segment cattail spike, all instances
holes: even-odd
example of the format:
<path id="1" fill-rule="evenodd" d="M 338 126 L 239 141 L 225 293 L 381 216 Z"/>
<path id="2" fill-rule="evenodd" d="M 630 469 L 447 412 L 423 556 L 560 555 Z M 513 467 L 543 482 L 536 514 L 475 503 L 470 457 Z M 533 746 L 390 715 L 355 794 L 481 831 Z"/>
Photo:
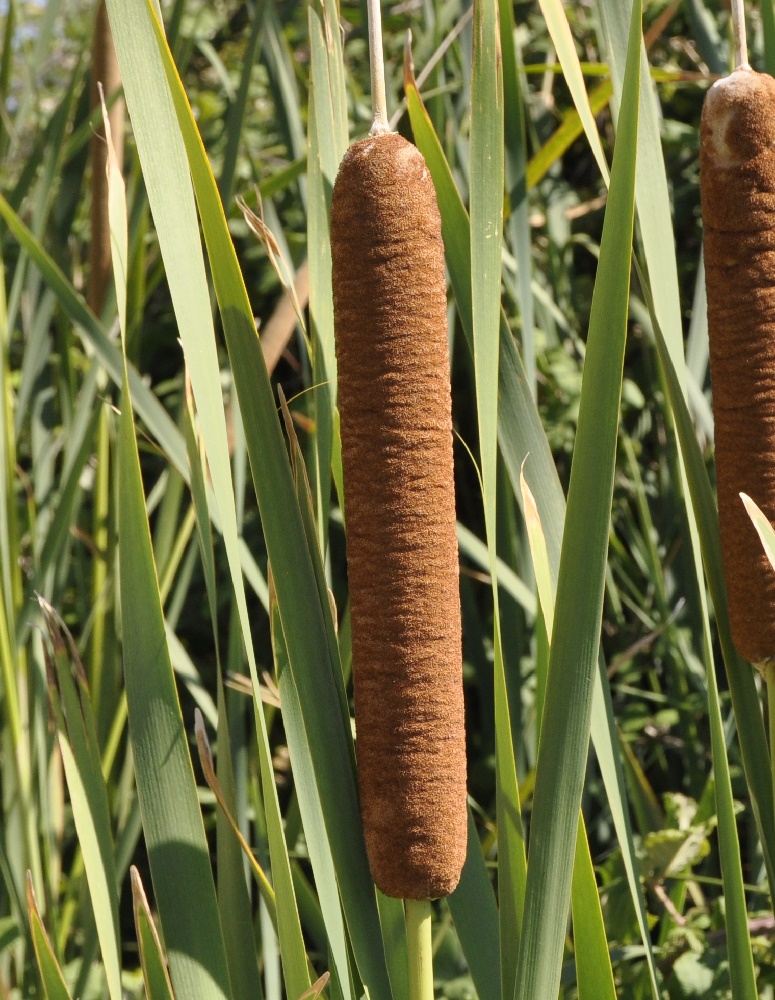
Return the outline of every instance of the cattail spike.
<path id="1" fill-rule="evenodd" d="M 397 134 L 384 133 L 355 144 L 344 157 L 333 192 L 331 218 L 333 281 L 347 530 L 348 573 L 351 599 L 358 770 L 365 837 L 374 881 L 386 895 L 422 900 L 449 894 L 457 884 L 467 848 L 466 783 L 458 564 L 452 456 L 451 413 L 443 242 L 433 184 L 420 152 Z"/>
<path id="2" fill-rule="evenodd" d="M 720 527 L 732 636 L 739 654 L 758 664 L 775 657 L 775 577 L 739 495 L 743 491 L 753 498 L 771 522 L 775 524 L 775 79 L 742 67 L 712 86 L 706 97 L 701 124 L 701 186 Z"/>

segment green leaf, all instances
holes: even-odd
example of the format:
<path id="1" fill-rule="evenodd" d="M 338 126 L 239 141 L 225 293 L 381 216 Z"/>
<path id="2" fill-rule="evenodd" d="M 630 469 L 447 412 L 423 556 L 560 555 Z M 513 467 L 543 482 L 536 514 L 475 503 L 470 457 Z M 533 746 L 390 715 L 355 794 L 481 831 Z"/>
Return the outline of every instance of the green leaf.
<path id="1" fill-rule="evenodd" d="M 636 0 L 633 10 L 624 93 L 590 319 L 581 398 L 558 583 L 549 673 L 536 772 L 523 931 L 520 948 L 515 997 L 520 1000 L 555 996 L 559 987 L 581 792 L 587 761 L 593 691 L 598 655 L 629 298 L 630 261 L 634 218 L 635 154 L 637 141 L 641 35 L 640 6 Z"/>
<path id="2" fill-rule="evenodd" d="M 571 892 L 576 971 L 579 1000 L 616 1000 L 616 993 L 601 904 L 583 814 L 580 810 L 578 820 Z M 554 596 L 545 537 L 532 493 L 521 473 L 523 508 L 543 620 L 546 624 L 547 641 L 551 643 L 555 613 Z M 537 725 L 540 732 L 546 693 L 546 674 L 537 663 L 537 690 L 536 703 Z"/>
<path id="3" fill-rule="evenodd" d="M 130 391 L 126 382 L 122 396 L 119 445 L 119 519 L 120 583 L 125 679 L 138 794 L 153 883 L 176 990 L 181 996 L 196 996 L 205 1000 L 230 1000 L 231 993 L 207 844 L 197 798 L 196 787 L 167 647 L 132 419 Z"/>
<path id="4" fill-rule="evenodd" d="M 575 962 L 579 1000 L 616 1000 L 616 990 L 599 895 L 583 816 L 579 814 L 573 872 L 572 893 L 572 908 Z"/>
<path id="5" fill-rule="evenodd" d="M 156 898 L 177 991 L 215 1000 L 231 1000 L 231 991 L 209 855 L 167 642 L 134 428 L 127 363 L 125 354 L 119 429 L 119 459 L 118 526 L 120 599 L 125 684 L 138 797 Z M 123 177 L 114 156 L 110 156 L 108 169 L 111 246 L 123 347 L 126 346 L 126 298 L 127 224 Z M 186 905 L 180 905 L 181 892 L 185 892 Z"/>
<path id="6" fill-rule="evenodd" d="M 309 187 L 307 240 L 309 268 L 309 311 L 312 342 L 312 374 L 314 389 L 313 403 L 316 427 L 315 444 L 316 464 L 314 470 L 315 505 L 318 516 L 318 531 L 322 550 L 326 551 L 330 500 L 333 414 L 336 403 L 336 365 L 329 223 L 330 201 L 339 163 L 344 153 L 344 146 L 337 141 L 337 127 L 323 27 L 315 10 L 311 6 L 308 13 L 311 54 L 312 83 L 309 108 L 308 182 Z"/>
<path id="7" fill-rule="evenodd" d="M 504 162 L 503 89 L 498 8 L 495 0 L 475 0 L 473 26 L 474 43 L 471 93 L 470 202 L 471 319 L 484 513 L 493 592 L 496 749 L 496 804 L 498 835 L 500 940 L 518 942 L 522 920 L 525 880 L 524 836 L 518 807 L 519 796 L 500 630 L 497 578 L 497 522 L 496 517 L 498 425 L 498 396 L 491 389 L 498 381 L 501 300 L 501 262 L 503 219 Z M 511 994 L 516 971 L 514 948 L 501 948 L 501 975 L 503 996 Z"/>

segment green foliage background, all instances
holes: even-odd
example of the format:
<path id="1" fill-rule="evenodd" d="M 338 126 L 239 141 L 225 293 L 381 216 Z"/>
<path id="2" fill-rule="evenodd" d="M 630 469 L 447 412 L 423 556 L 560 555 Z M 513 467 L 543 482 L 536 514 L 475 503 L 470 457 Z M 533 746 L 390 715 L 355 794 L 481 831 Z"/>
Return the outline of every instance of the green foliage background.
<path id="1" fill-rule="evenodd" d="M 328 241 L 328 200 L 342 151 L 370 128 L 365 4 L 171 1 L 157 22 L 151 0 L 108 2 L 129 113 L 121 186 L 114 170 L 110 209 L 115 279 L 100 317 L 87 309 L 91 135 L 102 119 L 88 98 L 93 4 L 8 0 L 0 18 L 0 985 L 6 997 L 293 998 L 322 990 L 333 999 L 407 997 L 406 927 L 401 903 L 378 895 L 369 877 L 358 813 L 351 708 L 351 661 Z M 390 111 L 423 152 L 438 192 L 447 258 L 469 762 L 470 848 L 459 890 L 433 906 L 436 994 L 451 999 L 774 997 L 775 815 L 760 684 L 730 645 L 716 519 L 698 175 L 698 118 L 708 82 L 730 68 L 729 14 L 698 0 L 639 4 L 420 0 L 383 8 Z M 767 0 L 747 13 L 754 67 L 775 69 L 775 16 Z M 283 288 L 296 282 L 295 313 Z"/>

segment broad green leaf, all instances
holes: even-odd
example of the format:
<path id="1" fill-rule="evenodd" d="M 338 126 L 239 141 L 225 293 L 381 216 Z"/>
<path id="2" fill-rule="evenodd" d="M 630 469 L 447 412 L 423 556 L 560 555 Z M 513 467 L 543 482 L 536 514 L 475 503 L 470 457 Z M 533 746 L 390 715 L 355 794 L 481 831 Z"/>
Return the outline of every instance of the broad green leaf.
<path id="1" fill-rule="evenodd" d="M 338 167 L 345 150 L 338 142 L 329 67 L 322 24 L 311 6 L 308 15 L 311 50 L 311 78 L 308 155 L 308 222 L 307 239 L 310 282 L 309 287 L 309 310 L 312 347 L 313 411 L 316 422 L 314 484 L 320 546 L 326 552 L 331 488 L 331 458 L 334 409 L 336 405 L 336 365 L 329 223 L 330 201 Z"/>
<path id="2" fill-rule="evenodd" d="M 517 974 L 516 1000 L 555 996 L 559 986 L 579 809 L 587 759 L 594 684 L 598 661 L 603 597 L 629 297 L 630 262 L 634 217 L 635 158 L 638 122 L 641 34 L 640 6 L 636 0 L 633 10 L 624 93 L 589 326 L 581 398 L 558 583 L 549 673 L 536 772 L 523 929 Z"/>
<path id="3" fill-rule="evenodd" d="M 504 171 L 504 145 L 502 68 L 500 55 L 498 11 L 492 0 L 476 0 L 474 11 L 474 47 L 472 79 L 470 194 L 470 225 L 472 281 L 471 306 L 481 462 L 488 540 L 495 535 L 495 485 L 497 442 L 497 396 L 491 390 L 498 380 L 500 320 L 501 259 Z"/>
<path id="4" fill-rule="evenodd" d="M 579 1000 L 616 1000 L 616 992 L 601 904 L 583 814 L 580 810 L 578 820 L 571 892 L 571 899 L 577 984 Z M 553 626 L 555 615 L 554 597 L 545 538 L 533 496 L 521 472 L 520 477 L 523 499 L 523 508 L 543 620 L 546 624 L 547 641 L 551 644 Z M 536 706 L 539 730 L 543 715 L 546 689 L 546 670 L 543 676 L 537 663 L 537 689 Z"/>

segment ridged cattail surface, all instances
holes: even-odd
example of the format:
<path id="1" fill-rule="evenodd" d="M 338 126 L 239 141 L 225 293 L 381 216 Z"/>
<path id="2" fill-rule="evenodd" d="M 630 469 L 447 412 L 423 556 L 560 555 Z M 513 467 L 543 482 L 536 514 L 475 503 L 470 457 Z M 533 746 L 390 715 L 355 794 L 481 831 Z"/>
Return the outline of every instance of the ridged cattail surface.
<path id="1" fill-rule="evenodd" d="M 372 876 L 385 895 L 423 900 L 446 895 L 456 887 L 467 849 L 466 776 L 458 559 L 454 492 L 444 253 L 439 213 L 432 181 L 420 151 L 397 134 L 385 133 L 354 143 L 343 159 L 333 192 L 331 214 L 332 265 L 352 627 L 358 771 L 363 823 Z"/>
<path id="2" fill-rule="evenodd" d="M 739 654 L 757 665 L 775 656 L 775 576 L 738 493 L 747 492 L 775 525 L 775 79 L 743 68 L 713 85 L 706 96 L 701 123 L 701 188 L 720 527 L 732 636 Z"/>

